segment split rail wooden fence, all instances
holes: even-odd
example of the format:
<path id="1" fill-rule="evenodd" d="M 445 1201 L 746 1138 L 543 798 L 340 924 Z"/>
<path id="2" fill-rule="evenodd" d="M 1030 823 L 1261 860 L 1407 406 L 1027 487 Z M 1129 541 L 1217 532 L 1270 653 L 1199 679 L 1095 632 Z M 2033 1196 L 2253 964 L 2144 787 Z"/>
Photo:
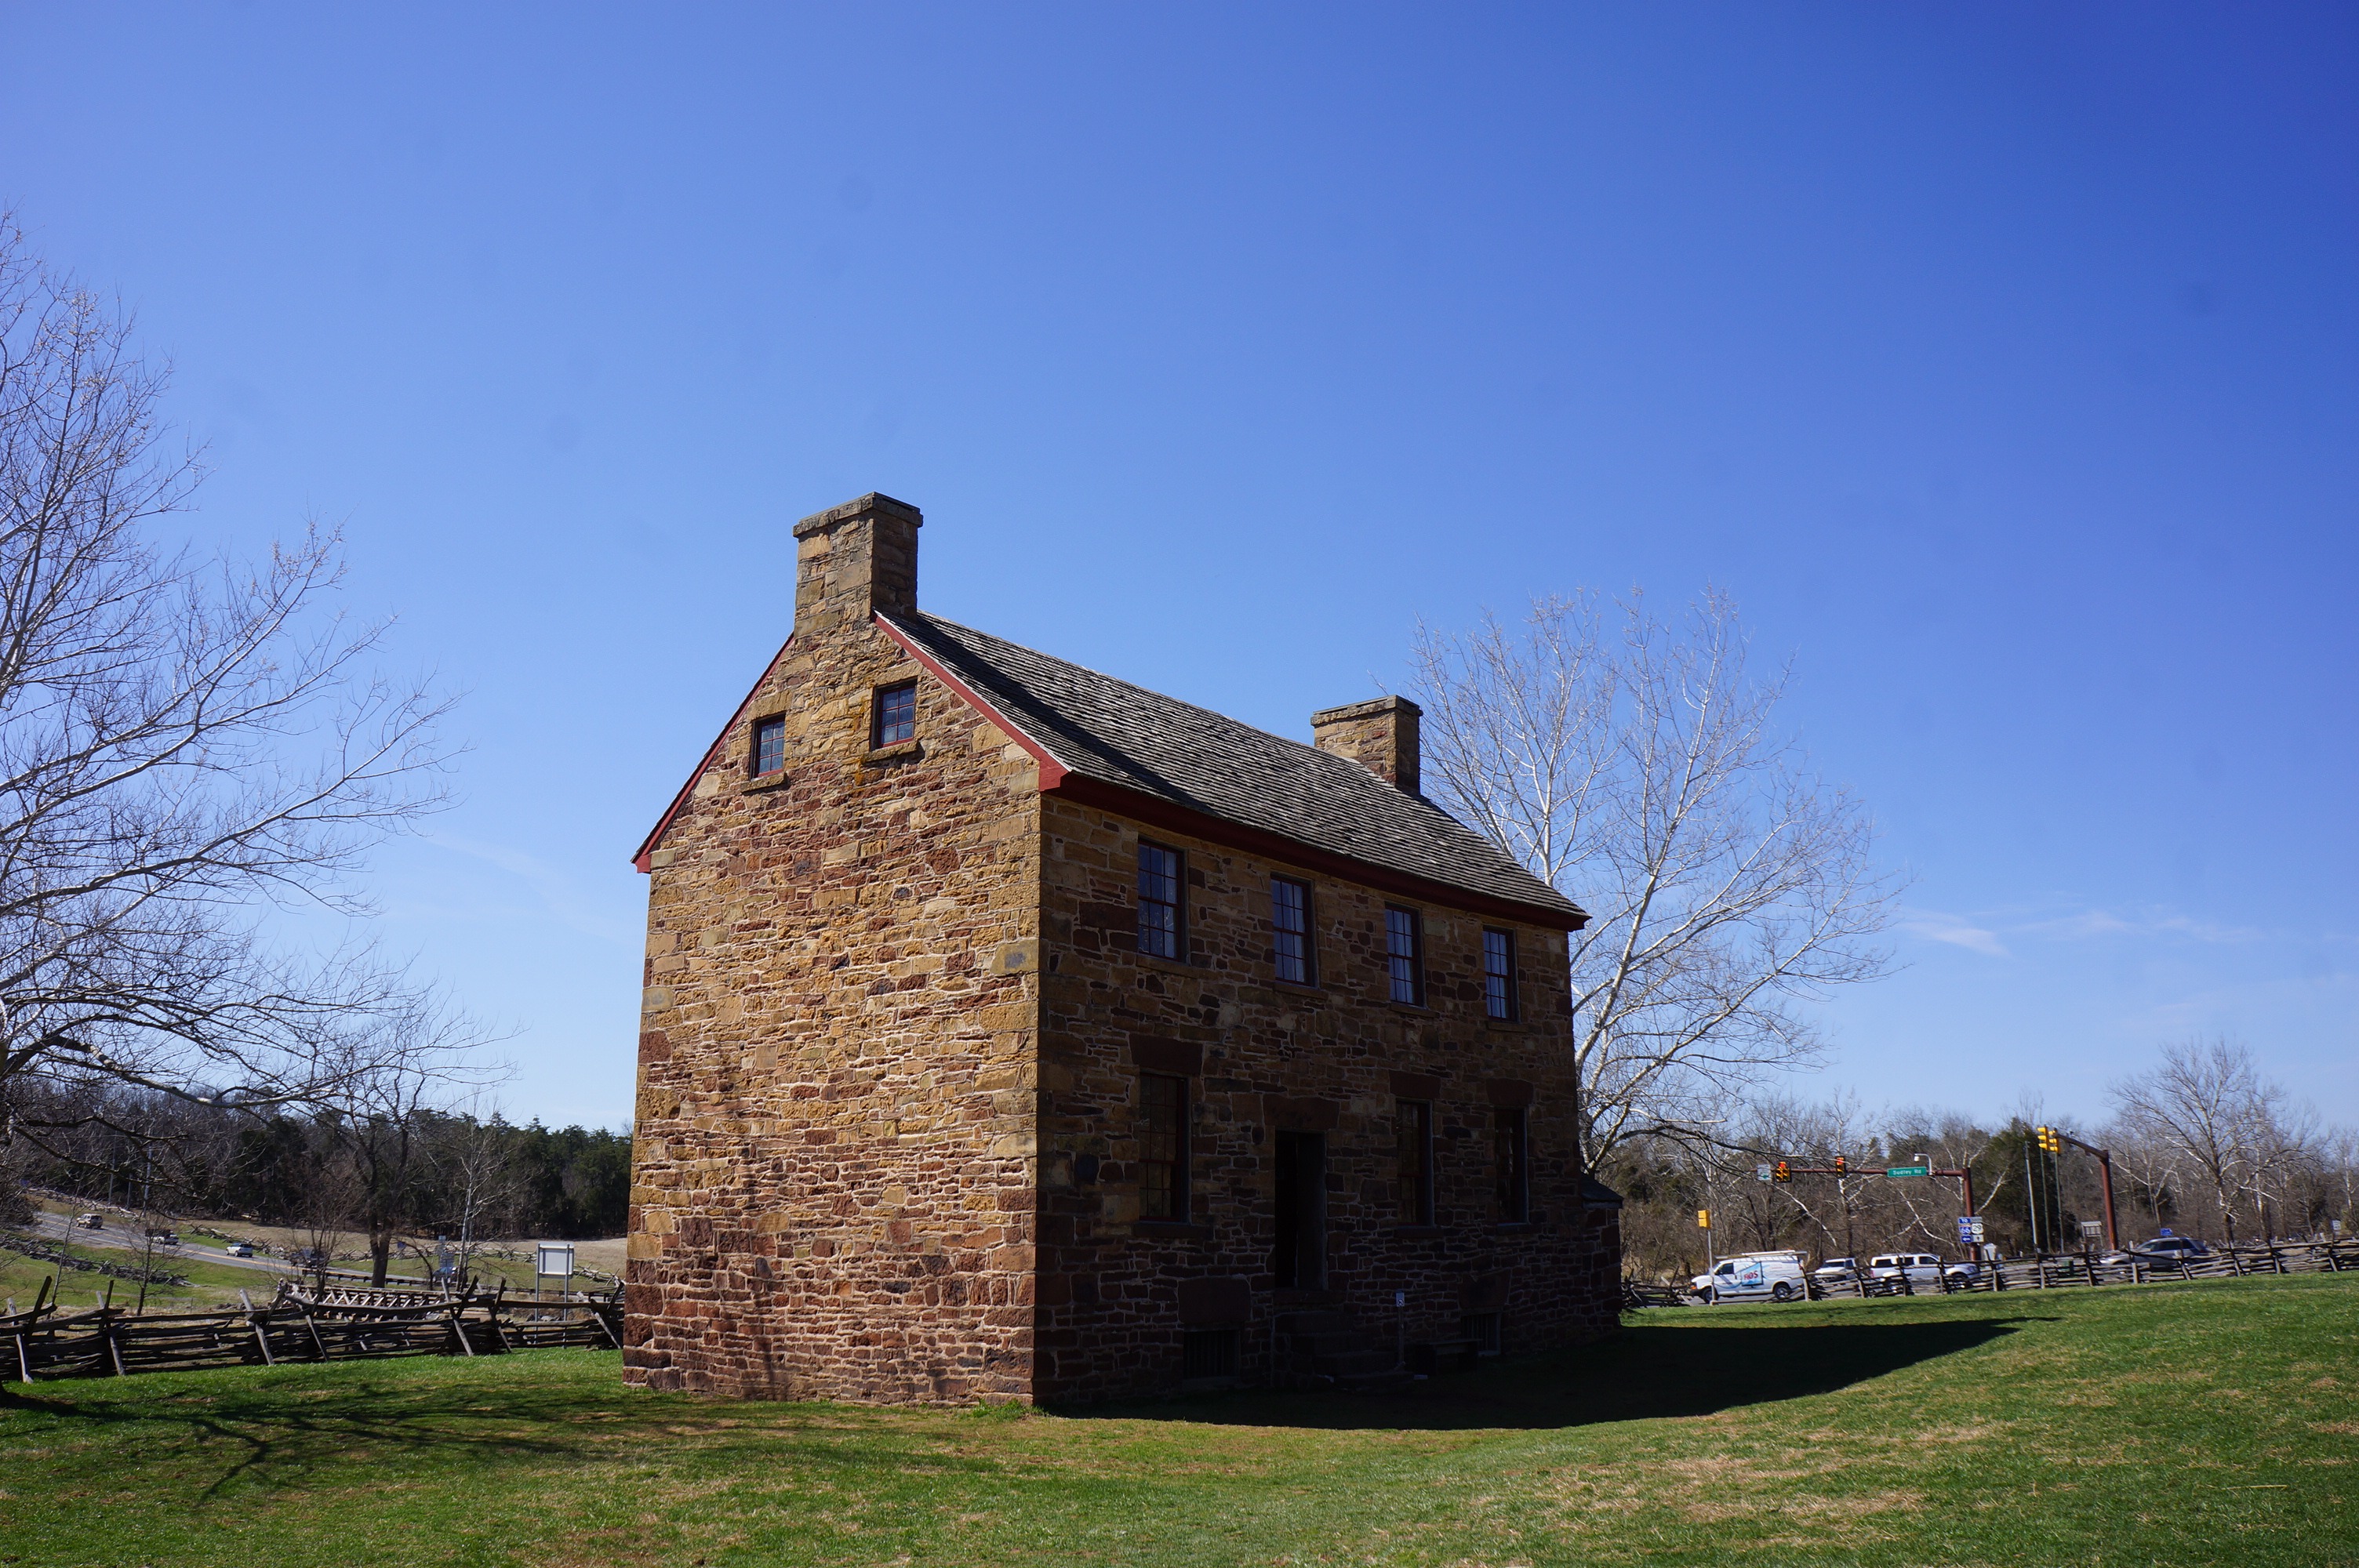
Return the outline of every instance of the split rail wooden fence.
<path id="1" fill-rule="evenodd" d="M 623 1328 L 619 1295 L 561 1303 L 508 1300 L 504 1291 L 469 1290 L 452 1293 L 335 1289 L 309 1293 L 285 1284 L 267 1305 L 228 1311 L 137 1314 L 107 1304 L 71 1314 L 57 1309 L 46 1281 L 31 1310 L 0 1314 L 0 1377 L 26 1381 L 79 1376 L 120 1376 L 150 1371 L 430 1355 L 476 1356 L 560 1346 L 619 1348 Z"/>

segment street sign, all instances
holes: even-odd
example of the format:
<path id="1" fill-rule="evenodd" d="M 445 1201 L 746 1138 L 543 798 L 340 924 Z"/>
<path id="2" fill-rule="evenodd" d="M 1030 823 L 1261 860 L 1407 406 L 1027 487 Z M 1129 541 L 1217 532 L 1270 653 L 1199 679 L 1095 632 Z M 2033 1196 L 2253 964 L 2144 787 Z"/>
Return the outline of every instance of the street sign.
<path id="1" fill-rule="evenodd" d="M 1984 1239 L 1984 1218 L 1979 1216 L 1962 1216 L 1957 1220 L 1958 1231 L 1961 1246 L 1969 1248 L 1980 1245 Z"/>
<path id="2" fill-rule="evenodd" d="M 1760 1163 L 1756 1166 L 1756 1180 L 1762 1183 L 1768 1183 L 1772 1181 L 1772 1167 L 1767 1163 Z"/>
<path id="3" fill-rule="evenodd" d="M 1885 1173 L 1888 1178 L 1927 1177 L 1930 1174 L 1930 1165 L 1911 1165 L 1889 1168 Z"/>
<path id="4" fill-rule="evenodd" d="M 2094 1239 L 2101 1238 L 2103 1235 L 2103 1221 L 2093 1219 L 2084 1219 L 2080 1222 L 2080 1230 L 2083 1239 Z"/>

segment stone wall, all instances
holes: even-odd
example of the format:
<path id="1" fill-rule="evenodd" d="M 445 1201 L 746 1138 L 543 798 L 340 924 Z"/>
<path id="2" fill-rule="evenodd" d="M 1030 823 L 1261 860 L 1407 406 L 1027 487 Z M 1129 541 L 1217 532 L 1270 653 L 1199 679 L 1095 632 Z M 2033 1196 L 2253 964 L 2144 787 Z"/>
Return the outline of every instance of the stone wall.
<path id="1" fill-rule="evenodd" d="M 1585 1210 L 1581 1200 L 1563 935 L 1539 927 L 1517 927 L 1522 1021 L 1506 1024 L 1486 1019 L 1480 964 L 1484 918 L 1321 876 L 1049 795 L 1043 799 L 1041 1228 L 1037 1397 L 1082 1399 L 1178 1390 L 1185 1327 L 1238 1327 L 1245 1381 L 1269 1375 L 1275 1314 L 1313 1305 L 1344 1308 L 1379 1343 L 1454 1337 L 1468 1313 L 1496 1313 L 1506 1350 L 1570 1344 L 1610 1330 L 1618 1317 L 1619 1244 L 1610 1210 Z M 1327 1289 L 1287 1292 L 1274 1285 L 1274 1135 L 1285 1129 L 1327 1135 Z M 1141 1218 L 1138 1173 L 1141 1072 L 1183 1075 L 1191 1084 L 1191 1202 L 1184 1225 Z M 1135 922 L 1136 855 L 1141 833 L 1186 855 L 1189 946 L 1184 963 L 1138 953 Z M 1267 900 L 1273 871 L 1312 883 L 1320 985 L 1296 988 L 1275 979 Z M 1402 1224 L 1394 1120 L 1403 1097 L 1434 1105 L 1433 1223 Z M 1528 1105 L 1529 1221 L 1503 1225 L 1495 1210 L 1492 1118 L 1499 1104 Z M 1384 906 L 1416 903 L 1425 918 L 1428 1007 L 1391 1003 L 1385 958 Z"/>
<path id="2" fill-rule="evenodd" d="M 626 1292 L 625 1379 L 634 1385 L 760 1396 L 928 1403 L 1030 1397 L 1033 1327 L 1038 798 L 1032 760 L 921 670 L 867 616 L 875 601 L 915 587 L 873 568 L 876 531 L 913 578 L 915 522 L 864 500 L 805 523 L 796 634 L 739 713 L 653 851 Z M 876 687 L 915 676 L 919 698 L 916 741 L 872 752 L 869 706 Z M 785 719 L 787 763 L 779 774 L 753 777 L 749 749 L 756 722 Z"/>

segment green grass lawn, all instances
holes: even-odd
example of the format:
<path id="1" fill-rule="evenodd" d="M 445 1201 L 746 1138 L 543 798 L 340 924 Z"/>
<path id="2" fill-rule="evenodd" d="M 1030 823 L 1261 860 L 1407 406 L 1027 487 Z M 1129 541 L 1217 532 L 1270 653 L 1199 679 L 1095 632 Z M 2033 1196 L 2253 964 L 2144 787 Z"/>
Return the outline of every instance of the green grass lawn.
<path id="1" fill-rule="evenodd" d="M 276 1281 L 259 1272 L 200 1261 L 165 1249 L 155 1251 L 150 1266 L 158 1271 L 181 1275 L 191 1281 L 187 1286 L 149 1285 L 147 1297 L 148 1311 L 182 1311 L 237 1304 L 237 1290 L 245 1287 L 257 1304 L 267 1302 L 276 1288 Z M 113 1279 L 92 1271 L 60 1270 L 56 1264 L 0 1249 L 0 1298 L 15 1299 L 19 1308 L 30 1308 L 44 1279 L 55 1280 L 65 1312 L 79 1312 L 99 1305 L 112 1284 L 114 1305 L 127 1308 L 139 1300 L 140 1287 L 136 1280 Z M 68 1255 L 136 1267 L 148 1260 L 137 1245 L 117 1247 L 93 1246 L 78 1241 L 64 1244 Z"/>
<path id="2" fill-rule="evenodd" d="M 1434 1381 L 1397 1399 L 1238 1394 L 1066 1413 L 898 1411 L 625 1393 L 614 1354 L 551 1350 L 489 1359 L 362 1363 L 44 1384 L 0 1400 L 0 1561 L 31 1564 L 765 1563 L 1473 1564 L 1669 1563 L 2321 1564 L 2359 1563 L 2359 1275 L 1991 1296 L 1645 1312 L 1613 1343 Z"/>

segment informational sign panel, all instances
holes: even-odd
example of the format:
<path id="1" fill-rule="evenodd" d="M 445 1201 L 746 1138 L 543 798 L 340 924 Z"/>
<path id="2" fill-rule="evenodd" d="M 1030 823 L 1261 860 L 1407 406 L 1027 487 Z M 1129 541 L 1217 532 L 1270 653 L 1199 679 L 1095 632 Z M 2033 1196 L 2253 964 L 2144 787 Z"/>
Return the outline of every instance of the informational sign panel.
<path id="1" fill-rule="evenodd" d="M 1930 1165 L 1910 1165 L 1888 1168 L 1885 1173 L 1891 1178 L 1925 1177 L 1930 1174 Z"/>
<path id="2" fill-rule="evenodd" d="M 2103 1221 L 2093 1219 L 2084 1219 L 2080 1222 L 2080 1232 L 2084 1239 L 2097 1239 L 2103 1237 Z"/>
<path id="3" fill-rule="evenodd" d="M 1959 1217 L 1957 1224 L 1961 1246 L 1971 1248 L 1980 1245 L 1984 1239 L 1984 1220 L 1981 1216 L 1964 1216 Z"/>
<path id="4" fill-rule="evenodd" d="M 574 1249 L 571 1244 L 542 1243 L 538 1248 L 537 1273 L 542 1276 L 568 1278 L 574 1272 Z"/>

